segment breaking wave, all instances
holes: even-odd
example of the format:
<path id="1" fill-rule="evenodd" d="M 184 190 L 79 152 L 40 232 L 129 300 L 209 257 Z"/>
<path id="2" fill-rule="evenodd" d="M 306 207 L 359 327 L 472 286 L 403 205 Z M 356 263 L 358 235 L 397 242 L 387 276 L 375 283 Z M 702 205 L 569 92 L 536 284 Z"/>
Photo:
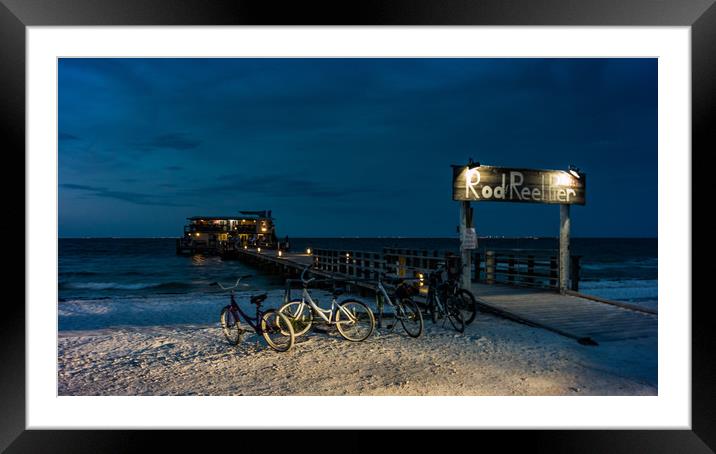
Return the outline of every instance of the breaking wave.
<path id="1" fill-rule="evenodd" d="M 59 284 L 60 289 L 75 289 L 98 290 L 106 290 L 110 289 L 121 290 L 163 289 L 186 289 L 192 287 L 192 284 L 180 282 L 156 283 L 127 283 L 105 282 L 80 282 L 62 283 Z"/>

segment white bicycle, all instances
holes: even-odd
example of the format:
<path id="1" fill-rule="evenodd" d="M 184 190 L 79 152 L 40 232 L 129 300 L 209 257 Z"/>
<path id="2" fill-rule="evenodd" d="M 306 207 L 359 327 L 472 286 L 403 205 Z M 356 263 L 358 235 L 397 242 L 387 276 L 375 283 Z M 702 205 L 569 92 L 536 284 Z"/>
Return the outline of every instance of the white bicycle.
<path id="1" fill-rule="evenodd" d="M 286 303 L 279 309 L 279 313 L 287 316 L 292 323 L 295 336 L 303 335 L 313 326 L 314 318 L 318 317 L 330 325 L 335 325 L 338 331 L 345 339 L 355 342 L 363 341 L 371 335 L 375 327 L 375 318 L 370 308 L 358 300 L 348 299 L 338 303 L 336 298 L 344 292 L 335 288 L 332 293 L 331 308 L 325 309 L 318 306 L 318 301 L 313 299 L 308 288 L 309 284 L 315 281 L 315 278 L 306 279 L 306 274 L 313 265 L 303 269 L 301 276 L 303 287 L 301 299 L 295 299 Z"/>

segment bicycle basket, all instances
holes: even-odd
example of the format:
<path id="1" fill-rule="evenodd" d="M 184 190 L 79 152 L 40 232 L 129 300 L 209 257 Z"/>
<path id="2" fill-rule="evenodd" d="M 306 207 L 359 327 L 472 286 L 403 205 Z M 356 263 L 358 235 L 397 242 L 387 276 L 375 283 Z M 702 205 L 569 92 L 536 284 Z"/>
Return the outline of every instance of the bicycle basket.
<path id="1" fill-rule="evenodd" d="M 428 276 L 428 285 L 432 287 L 434 287 L 438 285 L 443 281 L 442 274 L 441 272 L 437 271 L 432 271 Z"/>
<path id="2" fill-rule="evenodd" d="M 446 258 L 446 266 L 447 276 L 449 280 L 458 278 L 461 272 L 461 257 L 453 255 L 447 255 Z"/>
<path id="3" fill-rule="evenodd" d="M 401 299 L 413 297 L 419 293 L 419 289 L 417 284 L 413 284 L 406 282 L 401 282 L 396 288 L 395 294 L 397 298 Z"/>

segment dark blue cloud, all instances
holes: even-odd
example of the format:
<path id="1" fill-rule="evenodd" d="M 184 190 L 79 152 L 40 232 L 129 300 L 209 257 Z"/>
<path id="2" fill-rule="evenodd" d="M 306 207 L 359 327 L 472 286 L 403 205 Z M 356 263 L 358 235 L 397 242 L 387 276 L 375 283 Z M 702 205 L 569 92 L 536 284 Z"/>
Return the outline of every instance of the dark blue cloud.
<path id="1" fill-rule="evenodd" d="M 60 132 L 58 134 L 58 138 L 60 141 L 64 141 L 81 140 L 76 136 L 68 133 Z"/>
<path id="2" fill-rule="evenodd" d="M 171 133 L 167 134 L 164 134 L 154 137 L 148 141 L 139 144 L 141 148 L 158 149 L 187 150 L 197 148 L 201 143 L 201 141 L 190 137 L 186 134 L 182 133 Z"/>
<path id="3" fill-rule="evenodd" d="M 61 188 L 73 190 L 84 191 L 98 198 L 108 198 L 139 205 L 162 206 L 186 206 L 186 204 L 178 203 L 175 201 L 170 200 L 166 197 L 153 194 L 130 192 L 113 190 L 103 187 L 96 187 L 77 184 L 65 183 L 60 185 Z"/>
<path id="4" fill-rule="evenodd" d="M 85 185 L 78 184 L 64 183 L 65 184 L 60 184 L 61 189 L 62 188 L 78 190 L 91 191 L 95 192 L 106 191 L 106 188 L 100 187 L 96 187 Z"/>
<path id="5" fill-rule="evenodd" d="M 260 194 L 272 197 L 285 198 L 326 198 L 330 199 L 360 197 L 381 191 L 377 188 L 369 185 L 347 187 L 338 181 L 332 181 L 328 178 L 317 181 L 291 173 L 275 173 L 266 175 L 241 175 L 237 174 L 221 175 L 217 178 L 221 183 L 203 187 L 198 190 L 205 193 L 241 194 Z"/>

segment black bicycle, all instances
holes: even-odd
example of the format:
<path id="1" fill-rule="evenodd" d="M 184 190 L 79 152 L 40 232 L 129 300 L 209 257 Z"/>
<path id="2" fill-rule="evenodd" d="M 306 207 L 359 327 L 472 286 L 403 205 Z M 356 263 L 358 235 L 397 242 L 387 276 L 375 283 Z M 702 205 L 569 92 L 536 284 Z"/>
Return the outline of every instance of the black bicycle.
<path id="1" fill-rule="evenodd" d="M 459 278 L 460 263 L 458 260 L 456 269 L 449 269 L 447 264 L 443 264 L 437 269 L 440 273 L 444 272 L 446 276 L 444 284 L 445 299 L 453 299 L 453 304 L 458 307 L 462 315 L 464 323 L 466 326 L 472 323 L 476 317 L 477 307 L 477 303 L 473 294 L 468 290 L 460 287 Z"/>
<path id="2" fill-rule="evenodd" d="M 447 294 L 447 298 L 452 298 L 455 304 L 459 308 L 466 326 L 473 322 L 477 313 L 477 302 L 471 291 L 460 287 L 460 279 L 448 273 L 448 277 L 445 283 L 445 290 Z"/>
<path id="3" fill-rule="evenodd" d="M 242 279 L 249 279 L 250 275 L 238 277 L 234 286 L 226 287 L 217 282 L 210 284 L 219 286 L 222 290 L 230 290 L 230 304 L 224 307 L 221 312 L 220 319 L 222 330 L 227 340 L 233 345 L 238 345 L 245 331 L 240 322 L 241 315 L 255 333 L 263 336 L 269 346 L 275 350 L 281 352 L 289 351 L 293 346 L 295 341 L 294 331 L 291 323 L 287 317 L 273 309 L 262 311 L 261 306 L 267 297 L 266 293 L 250 297 L 250 302 L 256 306 L 256 317 L 251 317 L 243 311 L 236 302 L 235 291 Z"/>
<path id="4" fill-rule="evenodd" d="M 408 279 L 399 278 L 395 278 L 395 288 L 392 299 L 383 283 L 384 278 L 387 277 L 380 273 L 377 281 L 376 294 L 377 305 L 379 309 L 378 326 L 382 326 L 385 304 L 387 301 L 387 307 L 392 314 L 386 314 L 393 319 L 392 323 L 385 328 L 392 331 L 399 321 L 409 336 L 416 338 L 422 334 L 423 330 L 423 320 L 421 312 L 412 297 L 418 293 L 418 289 L 410 283 Z"/>
<path id="5" fill-rule="evenodd" d="M 428 281 L 429 287 L 426 301 L 428 311 L 431 315 L 432 323 L 437 323 L 439 318 L 441 318 L 449 320 L 454 329 L 459 332 L 464 332 L 465 324 L 462 313 L 456 303 L 456 299 L 448 294 L 448 284 L 442 280 L 442 274 L 441 269 L 428 273 Z"/>

